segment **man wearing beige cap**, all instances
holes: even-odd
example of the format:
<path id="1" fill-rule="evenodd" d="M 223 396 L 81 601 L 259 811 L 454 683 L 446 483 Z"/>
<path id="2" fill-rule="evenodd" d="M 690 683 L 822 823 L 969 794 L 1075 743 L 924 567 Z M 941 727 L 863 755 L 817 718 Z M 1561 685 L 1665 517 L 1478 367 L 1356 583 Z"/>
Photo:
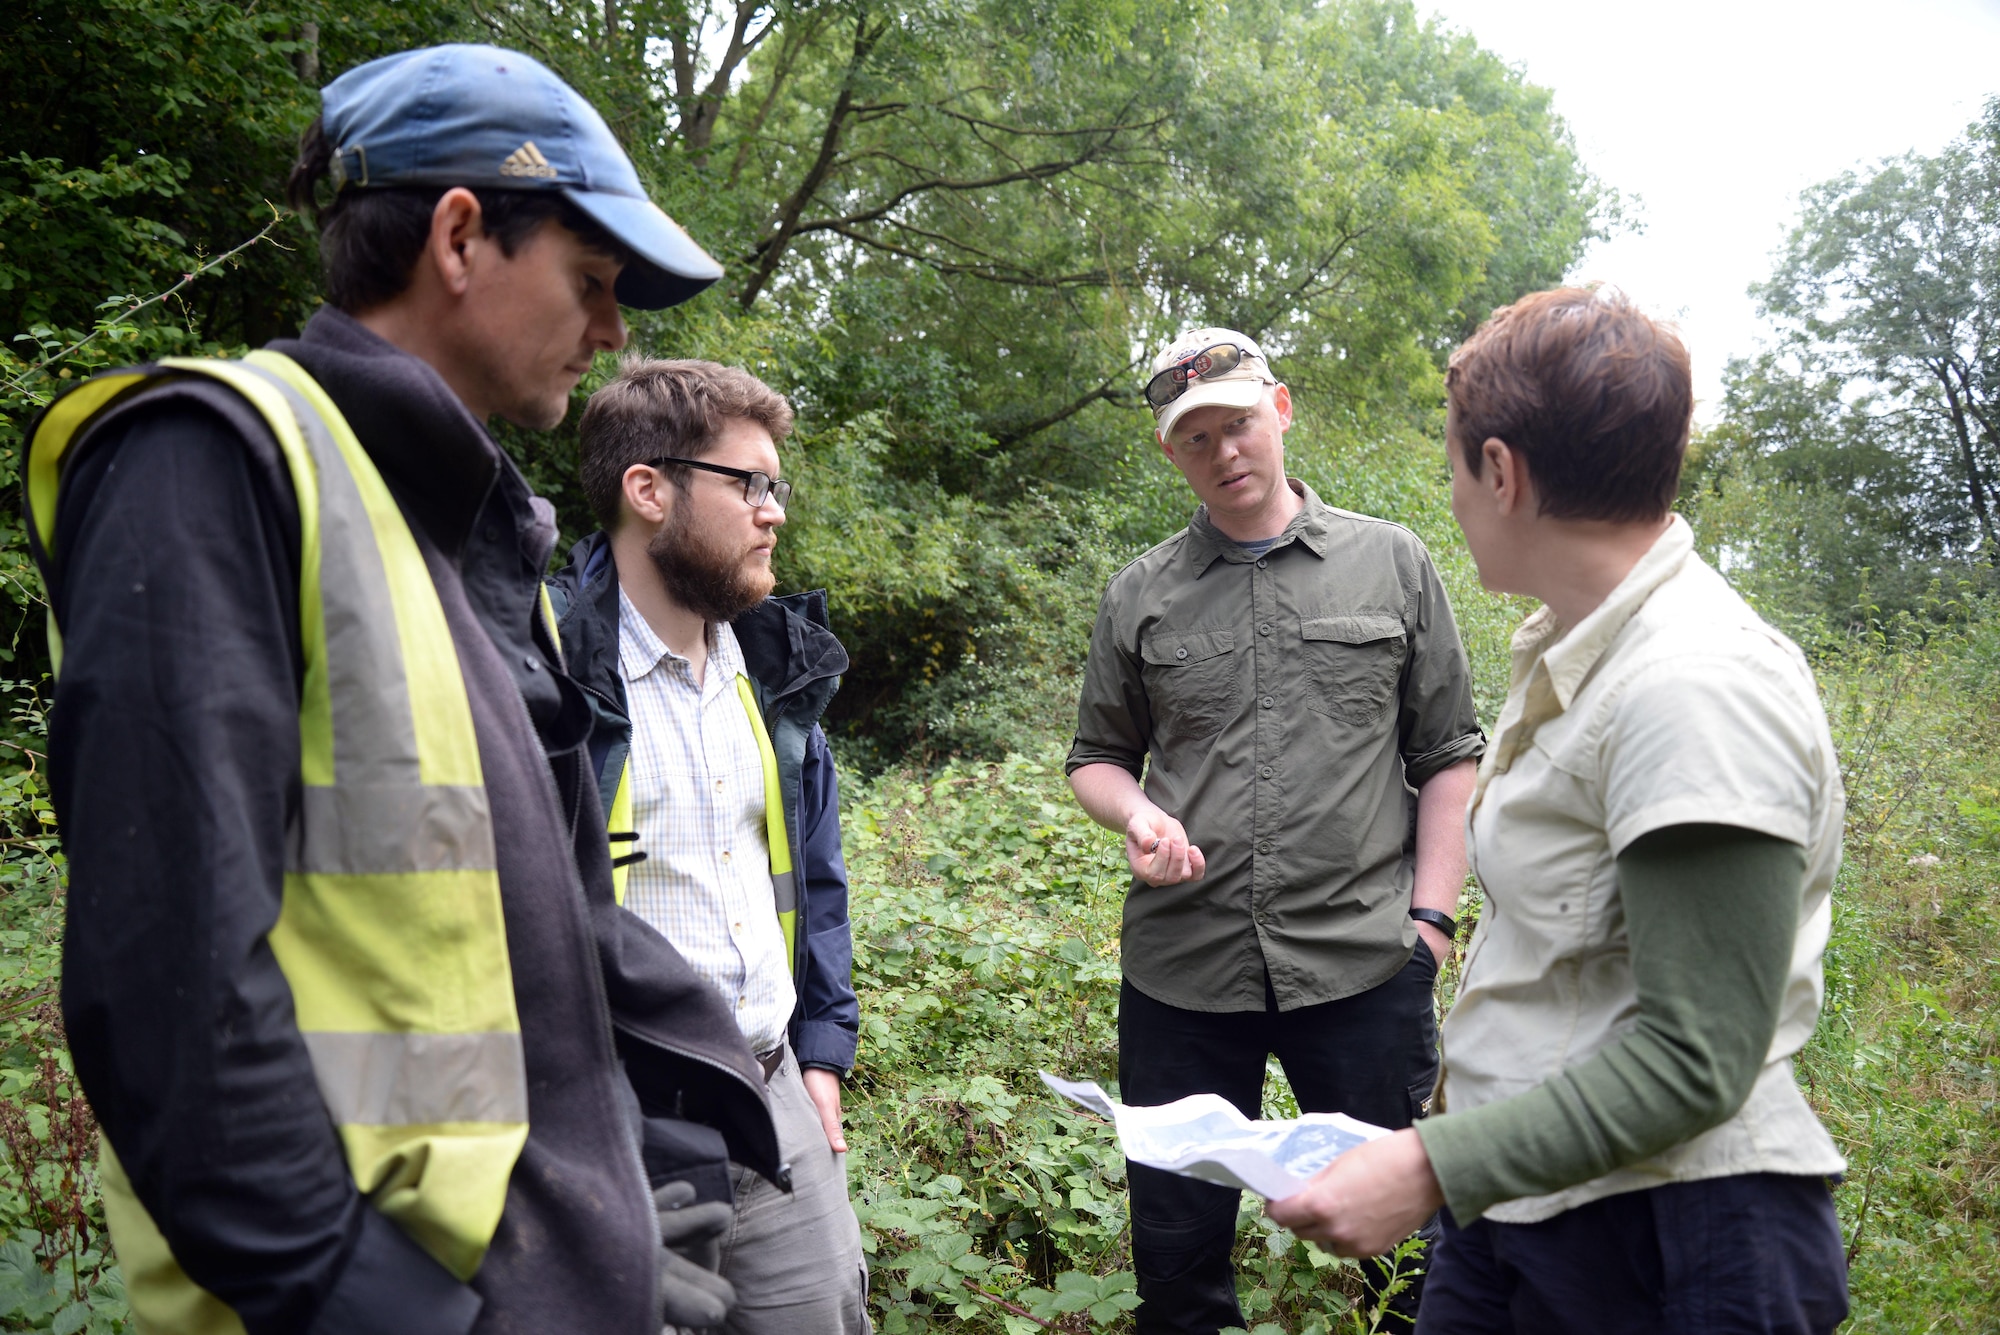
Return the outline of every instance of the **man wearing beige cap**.
<path id="1" fill-rule="evenodd" d="M 1225 328 L 1184 332 L 1155 359 L 1146 391 L 1161 448 L 1200 500 L 1189 525 L 1121 570 L 1108 585 L 1095 626 L 1068 771 L 1077 800 L 1097 822 L 1124 833 L 1133 877 L 1123 922 L 1119 1077 L 1124 1101 L 1150 1106 L 1209 1091 L 1258 1116 L 1268 1056 L 1278 1055 L 1302 1111 L 1339 1111 L 1394 1129 L 1422 1115 L 1437 1070 L 1432 987 L 1456 929 L 1451 917 L 1466 871 L 1461 822 L 1484 740 L 1476 721 L 1466 659 L 1445 593 L 1421 541 L 1400 525 L 1332 508 L 1284 469 L 1283 436 L 1293 423 L 1291 397 L 1252 338 Z M 1128 1164 L 1140 1332 L 1208 1332 L 1243 1324 L 1229 1258 L 1240 1200 L 1237 1191 Z M 1419 1285 L 1391 1295 L 1385 1329 L 1409 1329 Z M 1371 1289 L 1384 1288 L 1384 1271 L 1368 1266 Z"/>

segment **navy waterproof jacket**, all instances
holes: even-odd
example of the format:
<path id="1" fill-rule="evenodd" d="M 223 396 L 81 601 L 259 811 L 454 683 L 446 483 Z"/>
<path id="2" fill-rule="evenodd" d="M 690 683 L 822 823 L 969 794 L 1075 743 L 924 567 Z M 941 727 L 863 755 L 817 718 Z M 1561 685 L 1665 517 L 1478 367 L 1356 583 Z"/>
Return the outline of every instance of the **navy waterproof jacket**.
<path id="1" fill-rule="evenodd" d="M 837 774 L 820 720 L 850 662 L 845 650 L 829 629 L 825 593 L 818 590 L 768 599 L 731 623 L 775 752 L 798 889 L 795 983 L 799 999 L 787 1035 L 801 1067 L 830 1069 L 845 1077 L 855 1061 L 859 1004 L 851 983 L 852 950 L 847 877 L 841 844 Z M 599 531 L 572 547 L 569 564 L 549 583 L 569 672 L 585 689 L 596 712 L 589 746 L 604 809 L 608 811 L 630 751 L 631 725 L 618 654 L 619 595 L 608 537 Z"/>

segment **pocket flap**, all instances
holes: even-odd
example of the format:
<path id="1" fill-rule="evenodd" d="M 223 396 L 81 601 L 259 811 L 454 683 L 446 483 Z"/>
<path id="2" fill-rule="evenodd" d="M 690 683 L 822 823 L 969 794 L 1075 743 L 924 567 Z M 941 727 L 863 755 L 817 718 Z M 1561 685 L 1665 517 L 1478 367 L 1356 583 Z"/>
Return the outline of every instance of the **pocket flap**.
<path id="1" fill-rule="evenodd" d="M 1232 631 L 1155 631 L 1141 643 L 1142 658 L 1147 664 L 1167 667 L 1188 665 L 1231 652 L 1234 646 L 1234 636 Z"/>
<path id="2" fill-rule="evenodd" d="M 1301 635 L 1304 640 L 1336 642 L 1350 644 L 1364 644 L 1389 639 L 1405 638 L 1405 627 L 1398 617 L 1378 614 L 1357 614 L 1351 615 L 1301 618 Z"/>

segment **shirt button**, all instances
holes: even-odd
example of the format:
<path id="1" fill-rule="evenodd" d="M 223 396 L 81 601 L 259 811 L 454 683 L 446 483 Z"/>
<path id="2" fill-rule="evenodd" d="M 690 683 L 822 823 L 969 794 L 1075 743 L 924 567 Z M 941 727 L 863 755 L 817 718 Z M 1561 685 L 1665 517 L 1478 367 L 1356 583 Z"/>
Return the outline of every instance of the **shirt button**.
<path id="1" fill-rule="evenodd" d="M 715 786 L 717 791 L 720 792 L 724 791 L 724 780 L 718 779 Z"/>
<path id="2" fill-rule="evenodd" d="M 739 996 L 738 1006 L 741 1008 L 747 1006 L 747 996 Z"/>
<path id="3" fill-rule="evenodd" d="M 1267 765 L 1260 768 L 1259 773 L 1261 778 L 1268 779 L 1272 778 L 1274 771 L 1273 767 Z"/>
<path id="4" fill-rule="evenodd" d="M 1263 696 L 1260 702 L 1261 707 L 1265 709 L 1270 709 L 1274 707 L 1275 701 L 1273 696 Z"/>
<path id="5" fill-rule="evenodd" d="M 1260 569 L 1265 569 L 1268 565 L 1268 560 L 1264 558 L 1259 558 L 1256 563 L 1257 567 Z"/>
<path id="6" fill-rule="evenodd" d="M 1267 841 L 1260 841 L 1256 846 L 1256 852 L 1261 855 L 1269 855 L 1271 851 L 1271 844 Z"/>
<path id="7" fill-rule="evenodd" d="M 731 859 L 731 855 L 730 851 L 726 850 L 721 853 L 721 861 L 727 864 Z"/>
<path id="8" fill-rule="evenodd" d="M 538 658 L 534 655 L 524 655 L 524 664 L 527 670 L 532 671 L 540 670 L 541 664 Z"/>
<path id="9" fill-rule="evenodd" d="M 1188 650 L 1184 647 L 1176 649 L 1176 658 L 1184 660 L 1188 655 Z"/>
<path id="10" fill-rule="evenodd" d="M 1272 626 L 1269 622 L 1258 625 L 1258 634 L 1268 636 L 1272 631 Z"/>

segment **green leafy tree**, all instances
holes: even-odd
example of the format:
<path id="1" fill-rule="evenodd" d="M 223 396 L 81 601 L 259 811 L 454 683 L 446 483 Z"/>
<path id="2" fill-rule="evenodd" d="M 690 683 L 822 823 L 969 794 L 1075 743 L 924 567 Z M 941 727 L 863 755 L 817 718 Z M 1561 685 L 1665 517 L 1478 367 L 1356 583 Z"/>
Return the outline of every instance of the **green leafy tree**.
<path id="1" fill-rule="evenodd" d="M 1939 513 L 1917 462 L 1921 455 L 1897 434 L 1916 425 L 1868 396 L 1849 401 L 1845 379 L 1819 366 L 1768 353 L 1729 364 L 1721 420 L 1695 440 L 1682 479 L 1681 508 L 1692 516 L 1702 548 L 1764 612 L 1804 641 L 1839 634 L 1888 610 L 1916 608 L 1942 573 L 1960 512 Z"/>
<path id="2" fill-rule="evenodd" d="M 0 19 L 0 82 L 9 111 L 0 146 L 0 327 L 31 335 L 14 353 L 61 351 L 107 316 L 118 324 L 52 373 L 179 351 L 228 351 L 296 328 L 316 300 L 312 239 L 294 223 L 143 311 L 131 299 L 165 291 L 263 226 L 321 82 L 383 52 L 443 39 L 488 40 L 533 52 L 602 107 L 659 199 L 729 270 L 700 302 L 634 320 L 634 346 L 647 353 L 708 356 L 749 366 L 799 402 L 803 426 L 789 461 L 805 481 L 780 557 L 789 586 L 827 585 L 858 664 L 836 706 L 837 722 L 890 757 L 909 750 L 996 749 L 1027 720 L 1060 716 L 1098 584 L 1116 559 L 1183 523 L 1189 503 L 1155 451 L 1137 393 L 1145 356 L 1178 327 L 1206 321 L 1246 329 L 1281 356 L 1316 432 L 1335 444 L 1414 435 L 1433 424 L 1440 353 L 1491 305 L 1560 277 L 1605 205 L 1541 92 L 1469 39 L 1428 25 L 1402 0 L 1291 1 L 1227 14 L 1179 0 L 701 0 L 542 0 L 444 5 L 27 0 Z M 574 435 L 499 433 L 574 532 L 590 524 L 575 486 Z M 14 359 L 3 456 L 55 379 L 27 377 Z"/>
<path id="3" fill-rule="evenodd" d="M 1805 194 L 1801 218 L 1770 281 L 1755 290 L 1768 314 L 1829 373 L 1876 387 L 1885 440 L 1910 456 L 1933 499 L 1956 517 L 1945 551 L 1952 555 L 1977 553 L 1988 564 L 2000 559 L 1995 487 L 2000 484 L 2000 98 L 1965 133 L 1936 156 L 1904 155 L 1867 172 L 1850 172 Z"/>

